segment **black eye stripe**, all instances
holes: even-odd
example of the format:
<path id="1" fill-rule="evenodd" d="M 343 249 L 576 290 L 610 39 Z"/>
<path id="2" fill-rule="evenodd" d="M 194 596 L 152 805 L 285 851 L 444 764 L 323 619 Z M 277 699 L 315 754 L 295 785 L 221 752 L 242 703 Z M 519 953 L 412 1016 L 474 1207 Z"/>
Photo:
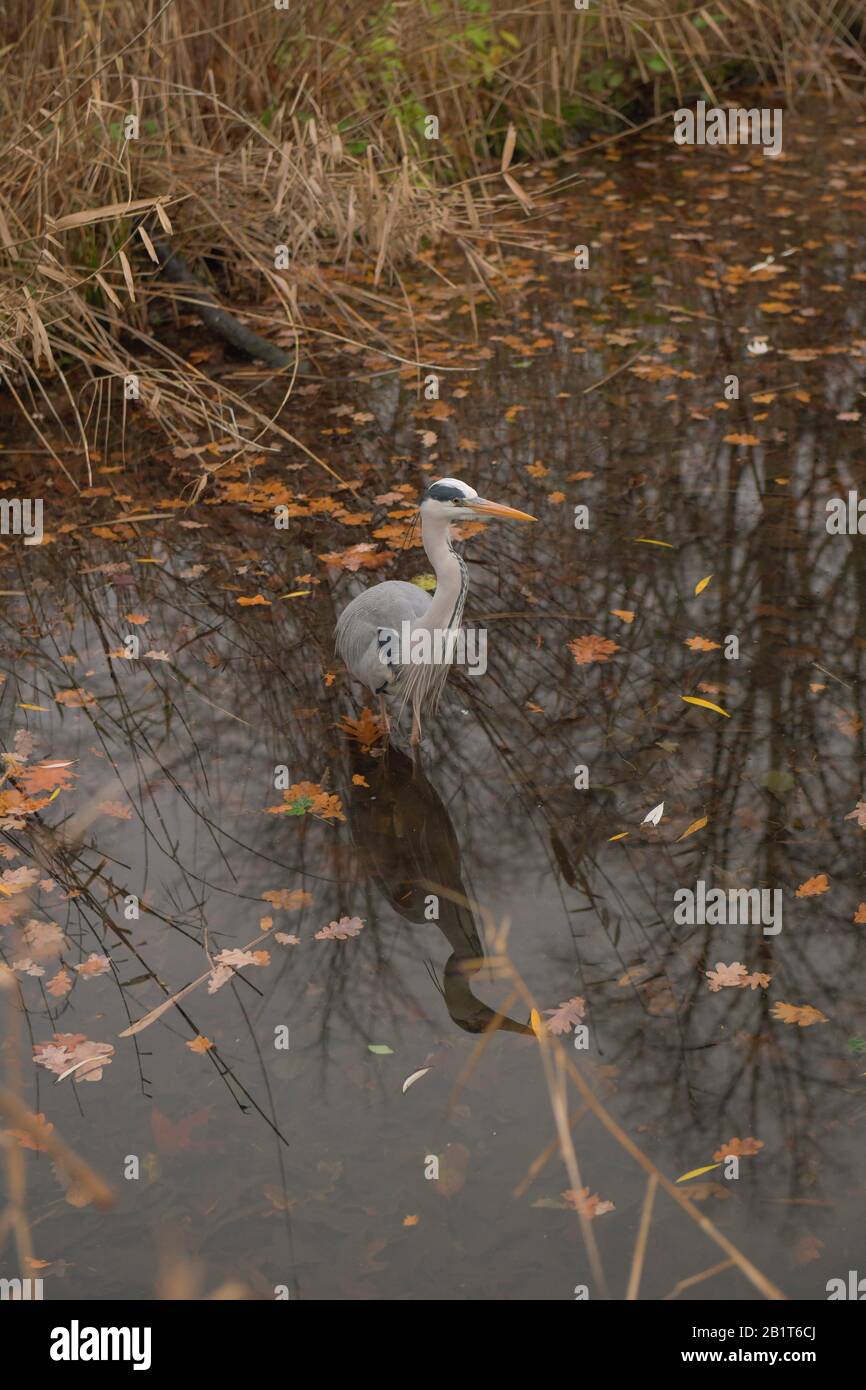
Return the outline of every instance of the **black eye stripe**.
<path id="1" fill-rule="evenodd" d="M 428 488 L 426 496 L 431 499 L 441 501 L 464 501 L 466 498 L 466 493 L 461 489 L 451 484 L 439 483 L 434 483 Z"/>

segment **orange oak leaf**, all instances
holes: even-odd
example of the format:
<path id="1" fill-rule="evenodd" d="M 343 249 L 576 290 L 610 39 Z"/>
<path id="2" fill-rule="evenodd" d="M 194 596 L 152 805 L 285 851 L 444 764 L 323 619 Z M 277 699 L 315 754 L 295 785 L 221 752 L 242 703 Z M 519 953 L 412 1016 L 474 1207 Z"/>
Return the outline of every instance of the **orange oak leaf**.
<path id="1" fill-rule="evenodd" d="M 596 1194 L 591 1195 L 588 1186 L 577 1191 L 573 1189 L 568 1189 L 561 1194 L 568 1205 L 588 1219 L 592 1219 L 615 1209 L 614 1203 L 602 1199 Z"/>
<path id="2" fill-rule="evenodd" d="M 582 665 L 608 661 L 613 654 L 621 649 L 619 645 L 609 639 L 596 635 L 589 635 L 574 639 L 567 644 L 577 665 Z"/>
<path id="3" fill-rule="evenodd" d="M 567 1033 L 583 1019 L 585 1011 L 585 1001 L 582 997 L 576 996 L 560 1004 L 559 1009 L 547 1009 L 543 1011 L 549 1016 L 545 1021 L 546 1030 L 550 1033 L 556 1035 Z"/>
<path id="4" fill-rule="evenodd" d="M 23 1130 L 12 1128 L 5 1130 L 5 1136 L 15 1140 L 21 1148 L 44 1152 L 49 1151 L 48 1137 L 54 1129 L 54 1125 L 47 1121 L 43 1113 L 32 1113 L 30 1117 L 32 1124 L 32 1129 Z"/>
<path id="5" fill-rule="evenodd" d="M 709 980 L 709 989 L 713 992 L 718 992 L 724 987 L 741 987 L 746 981 L 748 974 L 745 966 L 739 962 L 735 962 L 730 965 L 726 965 L 721 962 L 717 962 L 713 970 L 705 972 Z"/>
<path id="6" fill-rule="evenodd" d="M 724 1142 L 713 1155 L 714 1161 L 721 1161 L 729 1156 L 751 1156 L 757 1153 L 764 1147 L 764 1143 L 752 1137 L 741 1139 L 734 1136 L 730 1141 Z"/>
<path id="7" fill-rule="evenodd" d="M 25 793 L 29 795 L 35 795 L 43 791 L 66 790 L 71 786 L 72 778 L 76 776 L 68 765 L 47 765 L 43 763 L 28 768 L 20 769 L 15 778 Z"/>
<path id="8" fill-rule="evenodd" d="M 826 873 L 820 873 L 807 880 L 797 888 L 795 896 L 798 898 L 803 898 L 822 894 L 828 891 L 830 887 L 829 879 Z"/>
<path id="9" fill-rule="evenodd" d="M 794 1005 L 783 1002 L 777 1002 L 772 1008 L 772 1017 L 788 1024 L 795 1024 L 801 1027 L 807 1027 L 822 1022 L 829 1021 L 825 1015 L 810 1005 Z"/>
<path id="10" fill-rule="evenodd" d="M 95 697 L 82 687 L 58 692 L 55 696 L 55 701 L 69 708 L 82 708 L 95 703 Z"/>
<path id="11" fill-rule="evenodd" d="M 333 921 L 319 931 L 314 934 L 316 940 L 341 940 L 358 935 L 364 926 L 363 921 L 357 917 L 348 918 L 344 916 L 338 921 Z"/>
<path id="12" fill-rule="evenodd" d="M 358 718 L 345 717 L 338 722 L 337 727 L 347 734 L 352 739 L 358 742 L 365 751 L 383 738 L 386 732 L 384 723 L 370 708 L 365 707 Z"/>
<path id="13" fill-rule="evenodd" d="M 273 907 L 286 911 L 294 911 L 313 902 L 313 895 L 305 889 L 281 889 L 267 891 L 261 894 L 262 900 L 269 902 Z"/>
<path id="14" fill-rule="evenodd" d="M 325 792 L 318 783 L 302 782 L 293 785 L 283 793 L 284 804 L 267 808 L 268 814 L 286 814 L 296 816 L 308 814 L 327 820 L 345 820 L 340 799 L 337 795 Z"/>

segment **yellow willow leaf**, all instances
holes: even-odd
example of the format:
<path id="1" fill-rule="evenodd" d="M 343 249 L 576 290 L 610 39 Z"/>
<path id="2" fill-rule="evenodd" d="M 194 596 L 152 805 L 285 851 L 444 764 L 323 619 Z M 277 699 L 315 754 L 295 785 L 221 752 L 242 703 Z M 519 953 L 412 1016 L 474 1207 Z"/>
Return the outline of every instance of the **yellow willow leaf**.
<path id="1" fill-rule="evenodd" d="M 533 1008 L 530 1014 L 530 1025 L 534 1034 L 539 1038 L 545 1031 L 543 1022 L 538 1011 Z"/>
<path id="2" fill-rule="evenodd" d="M 713 577 L 714 575 L 710 574 L 699 581 L 695 587 L 694 594 L 698 595 L 702 593 L 708 585 Z"/>
<path id="3" fill-rule="evenodd" d="M 290 599 L 302 596 L 307 596 L 312 592 L 309 590 L 300 590 L 298 591 L 294 591 L 278 596 L 279 599 Z"/>
<path id="4" fill-rule="evenodd" d="M 709 1165 L 692 1170 L 683 1175 L 676 1180 L 677 1183 L 681 1183 L 706 1173 L 722 1165 L 720 1162 Z"/>
<path id="5" fill-rule="evenodd" d="M 674 548 L 671 543 L 649 538 L 640 537 L 636 539 L 636 543 L 643 543 L 655 545 L 667 548 Z"/>
<path id="6" fill-rule="evenodd" d="M 608 842 L 612 842 L 620 840 L 627 837 L 630 832 L 621 832 L 609 838 Z"/>
<path id="7" fill-rule="evenodd" d="M 731 717 L 729 713 L 716 704 L 698 697 L 694 697 L 682 696 L 681 699 L 688 703 L 705 708 L 722 715 L 725 717 Z"/>
<path id="8" fill-rule="evenodd" d="M 678 842 L 686 838 L 692 834 L 704 828 L 708 822 L 708 818 L 706 815 L 692 823 L 677 840 Z"/>
<path id="9" fill-rule="evenodd" d="M 49 712 L 48 707 L 44 707 L 33 704 L 25 703 L 19 703 L 18 707 L 24 709 L 42 712 Z"/>

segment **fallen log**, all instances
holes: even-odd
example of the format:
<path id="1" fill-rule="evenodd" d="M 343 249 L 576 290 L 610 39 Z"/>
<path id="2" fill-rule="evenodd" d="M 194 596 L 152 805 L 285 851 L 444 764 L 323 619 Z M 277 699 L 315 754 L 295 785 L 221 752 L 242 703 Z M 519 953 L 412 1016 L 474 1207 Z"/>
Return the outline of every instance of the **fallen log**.
<path id="1" fill-rule="evenodd" d="M 198 278 L 186 261 L 172 249 L 166 237 L 151 223 L 144 229 L 159 259 L 159 272 L 168 280 L 187 290 L 184 299 L 210 331 L 244 354 L 278 370 L 295 369 L 295 358 L 247 327 L 221 306 L 213 294 Z"/>

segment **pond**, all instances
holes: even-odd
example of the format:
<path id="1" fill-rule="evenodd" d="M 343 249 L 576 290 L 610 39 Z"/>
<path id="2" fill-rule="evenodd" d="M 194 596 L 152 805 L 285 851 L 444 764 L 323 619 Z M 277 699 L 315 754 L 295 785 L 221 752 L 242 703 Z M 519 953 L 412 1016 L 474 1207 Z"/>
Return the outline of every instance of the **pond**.
<path id="1" fill-rule="evenodd" d="M 526 181 L 539 248 L 512 253 L 504 292 L 469 304 L 427 288 L 421 360 L 441 364 L 438 399 L 393 371 L 293 398 L 290 429 L 330 464 L 341 483 L 293 448 L 230 459 L 187 509 L 196 462 L 143 436 L 125 450 L 109 444 L 83 501 L 42 455 L 8 449 L 3 496 L 44 496 L 46 544 L 3 538 L 0 727 L 6 753 L 0 950 L 17 977 L 23 1098 L 113 1187 L 115 1206 L 100 1212 L 43 1152 L 28 1150 L 27 1212 L 46 1297 L 145 1299 L 229 1289 L 255 1298 L 404 1300 L 624 1298 L 632 1275 L 639 1297 L 738 1300 L 775 1289 L 794 1299 L 825 1299 L 827 1281 L 863 1267 L 866 974 L 864 719 L 866 540 L 828 522 L 827 502 L 866 490 L 861 414 L 866 356 L 865 123 L 786 117 L 784 155 L 770 162 L 757 148 L 682 149 L 657 133 L 584 151 Z M 359 719 L 364 702 L 333 654 L 335 616 L 364 584 L 424 577 L 431 568 L 406 522 L 421 488 L 437 476 L 463 477 L 484 495 L 535 514 L 536 525 L 469 526 L 467 623 L 486 633 L 486 672 L 455 671 L 414 763 L 403 738 L 388 754 Z M 777 892 L 772 920 L 719 922 L 697 900 L 712 889 Z M 633 1259 L 652 1168 L 671 1180 L 707 1168 L 677 1187 L 693 1211 L 657 1188 L 638 1262 Z M 194 980 L 200 982 L 145 1029 L 120 1034 Z M 103 1071 L 81 1064 L 84 1040 L 114 1048 Z M 556 1035 L 529 1021 L 576 999 Z M 218 954 L 241 949 L 255 958 L 207 978 Z M 557 1110 L 574 1143 L 570 1170 L 557 1151 Z M 349 917 L 343 940 L 315 936 Z M 110 525 L 129 511 L 158 519 Z"/>

